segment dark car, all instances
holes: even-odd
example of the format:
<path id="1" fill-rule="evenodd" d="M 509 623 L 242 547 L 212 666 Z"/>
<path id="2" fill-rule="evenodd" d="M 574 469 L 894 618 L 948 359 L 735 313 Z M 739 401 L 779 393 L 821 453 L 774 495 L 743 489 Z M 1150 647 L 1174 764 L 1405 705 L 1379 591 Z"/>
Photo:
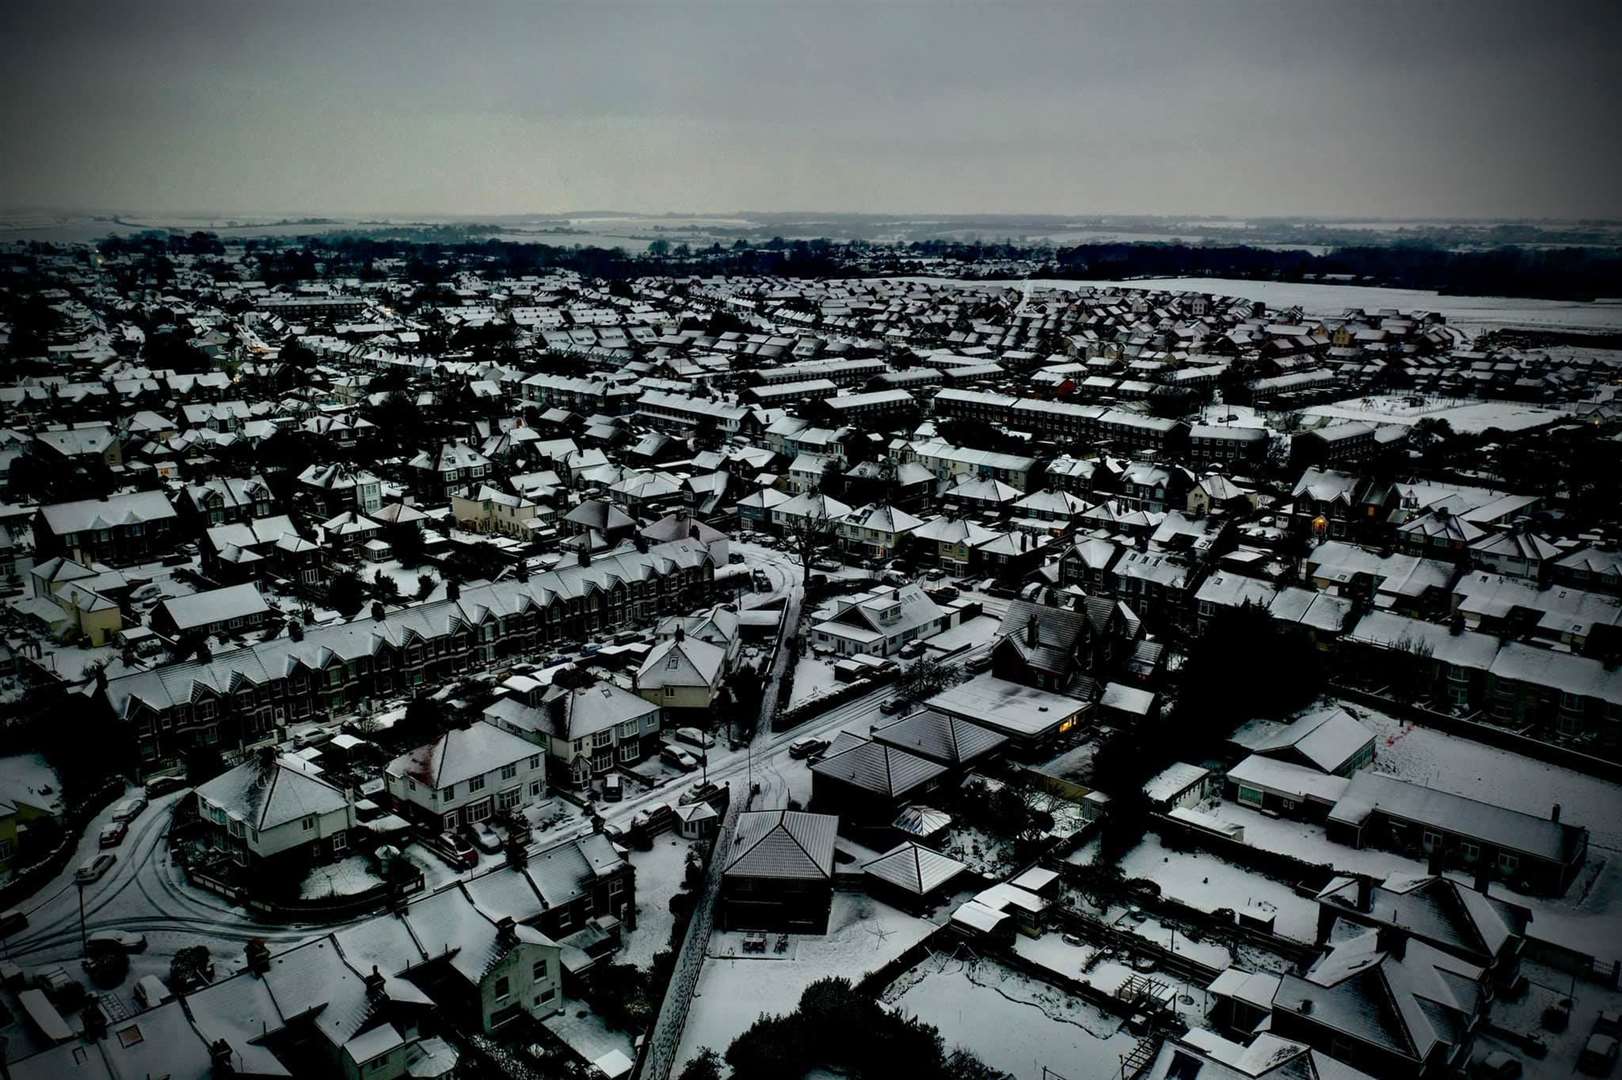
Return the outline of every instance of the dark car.
<path id="1" fill-rule="evenodd" d="M 464 839 L 450 832 L 444 832 L 423 842 L 454 869 L 466 869 L 475 866 L 478 861 L 478 855 L 475 849 Z"/>

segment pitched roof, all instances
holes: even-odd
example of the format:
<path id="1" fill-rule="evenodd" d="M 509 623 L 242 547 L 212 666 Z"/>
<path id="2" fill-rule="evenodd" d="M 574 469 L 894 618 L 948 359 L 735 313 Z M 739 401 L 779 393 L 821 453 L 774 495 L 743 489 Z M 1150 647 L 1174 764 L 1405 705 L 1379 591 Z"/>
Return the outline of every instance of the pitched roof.
<path id="1" fill-rule="evenodd" d="M 871 792 L 898 798 L 943 774 L 947 767 L 935 761 L 843 731 L 811 769 L 813 773 Z"/>
<path id="2" fill-rule="evenodd" d="M 864 873 L 918 896 L 923 896 L 944 885 L 967 868 L 964 863 L 911 841 L 907 841 L 863 865 L 862 869 Z"/>
<path id="3" fill-rule="evenodd" d="M 783 810 L 743 812 L 738 821 L 723 876 L 809 880 L 821 880 L 832 877 L 834 845 L 839 821 L 835 816 Z"/>

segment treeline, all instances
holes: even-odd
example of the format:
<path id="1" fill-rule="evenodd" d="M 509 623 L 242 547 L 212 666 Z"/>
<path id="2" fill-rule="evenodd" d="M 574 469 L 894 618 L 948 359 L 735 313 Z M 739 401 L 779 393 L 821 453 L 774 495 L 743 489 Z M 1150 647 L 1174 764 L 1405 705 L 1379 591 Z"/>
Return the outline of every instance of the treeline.
<path id="1" fill-rule="evenodd" d="M 1339 247 L 1322 254 L 1300 249 L 1277 250 L 1240 244 L 1094 243 L 1061 248 L 1019 244 L 929 240 L 893 247 L 864 242 L 773 238 L 696 247 L 659 240 L 643 253 L 603 247 L 568 247 L 447 233 L 442 239 L 423 232 L 408 236 L 355 233 L 247 240 L 246 247 L 261 259 L 264 280 L 277 283 L 327 276 L 382 277 L 373 267 L 380 260 L 400 260 L 408 278 L 434 285 L 468 268 L 505 277 L 562 268 L 612 282 L 650 275 L 730 274 L 823 277 L 910 269 L 905 256 L 926 256 L 960 262 L 971 276 L 976 263 L 1000 260 L 1028 263 L 1037 275 L 1114 280 L 1153 277 L 1219 277 L 1288 281 L 1348 280 L 1367 285 L 1436 291 L 1445 295 L 1488 295 L 1581 300 L 1622 296 L 1622 248 L 1505 246 L 1482 250 L 1456 250 L 1423 242 Z M 224 248 L 213 233 L 196 232 L 189 235 L 153 233 L 105 240 L 99 246 L 103 254 L 219 254 Z"/>
<path id="2" fill-rule="evenodd" d="M 1291 281 L 1348 278 L 1367 285 L 1436 291 L 1446 295 L 1490 295 L 1583 300 L 1622 295 L 1622 251 L 1605 248 L 1567 248 L 1503 247 L 1480 251 L 1457 251 L 1431 246 L 1406 244 L 1337 248 L 1322 255 L 1302 250 L 1276 250 L 1250 247 L 1171 244 L 1088 244 L 1059 250 L 1054 261 L 1060 275 L 1112 279 L 1191 276 L 1229 277 Z"/>

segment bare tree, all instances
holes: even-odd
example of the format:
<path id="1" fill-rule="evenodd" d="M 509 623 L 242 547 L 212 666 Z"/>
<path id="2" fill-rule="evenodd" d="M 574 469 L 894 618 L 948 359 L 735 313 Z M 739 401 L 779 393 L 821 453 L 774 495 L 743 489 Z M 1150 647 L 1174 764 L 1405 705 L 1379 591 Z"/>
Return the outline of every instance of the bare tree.
<path id="1" fill-rule="evenodd" d="M 808 587 L 810 583 L 811 564 L 819 551 L 835 533 L 835 520 L 828 515 L 826 497 L 818 496 L 814 511 L 792 518 L 785 527 L 784 534 L 792 552 L 799 557 L 802 564 L 802 585 Z"/>

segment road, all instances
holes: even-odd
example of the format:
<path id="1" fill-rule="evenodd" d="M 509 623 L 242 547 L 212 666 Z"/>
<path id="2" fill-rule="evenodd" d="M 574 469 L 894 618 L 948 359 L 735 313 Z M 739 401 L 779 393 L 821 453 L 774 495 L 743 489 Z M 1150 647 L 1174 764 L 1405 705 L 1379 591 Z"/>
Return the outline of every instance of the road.
<path id="1" fill-rule="evenodd" d="M 154 961 L 195 943 L 209 946 L 221 968 L 241 966 L 243 944 L 257 936 L 276 946 L 295 944 L 329 932 L 342 923 L 265 923 L 230 902 L 189 884 L 168 856 L 167 835 L 173 809 L 186 793 L 176 793 L 152 801 L 115 852 L 118 860 L 105 876 L 84 889 L 85 930 L 118 929 L 145 932 Z M 755 808 L 785 807 L 791 797 L 806 801 L 810 787 L 806 763 L 789 757 L 788 745 L 803 738 L 830 738 L 846 728 L 864 735 L 883 715 L 878 707 L 893 691 L 886 686 L 842 704 L 788 732 L 772 733 L 769 721 L 788 662 L 787 650 L 780 649 L 774 659 L 754 740 L 745 748 L 711 750 L 707 772 L 710 782 L 738 782 L 733 795 L 741 796 L 752 782 L 761 784 Z M 66 869 L 19 907 L 28 915 L 29 925 L 0 944 L 0 956 L 33 967 L 80 958 L 79 897 L 73 874 L 79 863 L 98 854 L 97 837 L 113 811 L 111 806 L 86 826 L 79 850 Z M 800 563 L 790 555 L 770 548 L 736 544 L 750 566 L 764 571 L 774 586 L 745 598 L 745 607 L 785 598 L 783 635 L 795 633 L 803 601 Z M 696 771 L 657 788 L 630 794 L 620 802 L 597 804 L 606 823 L 625 825 L 638 811 L 663 803 L 673 804 L 703 776 Z M 583 814 L 535 836 L 532 851 L 589 833 L 591 825 Z M 498 869 L 501 861 L 487 857 L 467 877 Z M 435 884 L 460 876 L 436 871 L 430 875 Z M 981 645 L 958 656 L 963 660 L 988 646 Z"/>

